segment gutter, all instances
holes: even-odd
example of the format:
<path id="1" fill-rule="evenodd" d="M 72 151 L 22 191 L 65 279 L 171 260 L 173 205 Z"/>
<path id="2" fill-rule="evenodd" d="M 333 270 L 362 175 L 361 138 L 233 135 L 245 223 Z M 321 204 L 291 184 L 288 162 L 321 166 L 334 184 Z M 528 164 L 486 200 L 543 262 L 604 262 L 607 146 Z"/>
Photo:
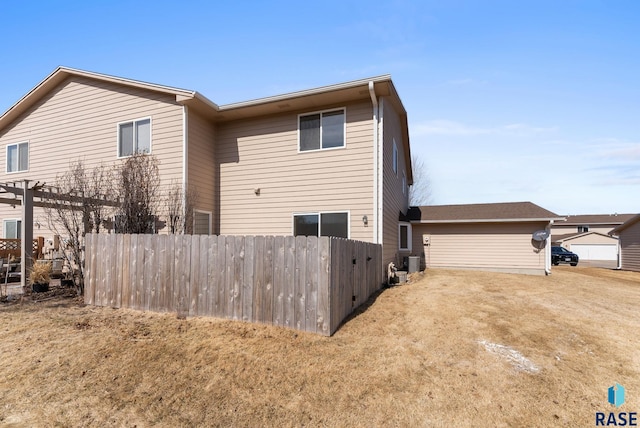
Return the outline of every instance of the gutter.
<path id="1" fill-rule="evenodd" d="M 370 80 L 368 83 L 368 87 L 373 107 L 373 141 L 374 183 L 373 207 L 375 219 L 373 238 L 374 243 L 380 244 L 380 241 L 382 220 L 380 215 L 381 211 L 381 200 L 379 197 L 379 189 L 381 181 L 380 178 L 381 174 L 380 161 L 381 157 L 380 152 L 381 145 L 379 141 L 378 129 L 379 115 L 379 107 L 374 85 L 374 81 Z"/>

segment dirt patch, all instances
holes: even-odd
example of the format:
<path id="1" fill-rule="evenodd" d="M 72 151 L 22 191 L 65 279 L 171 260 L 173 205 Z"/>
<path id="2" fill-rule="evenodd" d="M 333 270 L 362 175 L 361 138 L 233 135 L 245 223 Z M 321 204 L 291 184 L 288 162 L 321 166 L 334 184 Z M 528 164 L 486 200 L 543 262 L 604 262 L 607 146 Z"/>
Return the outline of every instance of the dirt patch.
<path id="1" fill-rule="evenodd" d="M 4 363 L 0 384 L 0 426 L 493 426 L 593 426 L 595 411 L 609 411 L 606 389 L 617 381 L 627 389 L 626 411 L 640 411 L 640 359 L 638 352 L 640 274 L 591 268 L 554 267 L 553 276 L 541 277 L 460 271 L 434 270 L 413 277 L 411 283 L 382 291 L 330 338 L 268 326 L 204 318 L 177 319 L 176 314 L 158 314 L 84 306 L 77 298 L 58 296 L 37 301 L 26 299 L 0 304 L 0 355 Z"/>

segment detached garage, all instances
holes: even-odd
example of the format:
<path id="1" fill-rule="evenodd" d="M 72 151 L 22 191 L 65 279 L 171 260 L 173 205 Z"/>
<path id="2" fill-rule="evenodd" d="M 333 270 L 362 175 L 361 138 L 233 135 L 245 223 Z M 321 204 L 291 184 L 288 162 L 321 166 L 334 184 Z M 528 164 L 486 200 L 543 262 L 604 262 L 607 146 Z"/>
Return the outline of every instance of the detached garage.
<path id="1" fill-rule="evenodd" d="M 616 238 L 596 232 L 585 232 L 587 233 L 574 234 L 559 236 L 552 236 L 553 245 L 559 245 L 577 254 L 581 261 L 608 261 L 613 262 L 618 260 L 618 241 Z"/>
<path id="2" fill-rule="evenodd" d="M 430 206 L 414 207 L 408 213 L 412 231 L 412 252 L 414 256 L 420 256 L 422 268 L 442 268 L 469 269 L 532 274 L 541 274 L 550 273 L 551 264 L 550 247 L 550 237 L 540 241 L 533 239 L 533 233 L 542 230 L 548 232 L 552 221 L 563 220 L 560 216 L 529 202 Z"/>

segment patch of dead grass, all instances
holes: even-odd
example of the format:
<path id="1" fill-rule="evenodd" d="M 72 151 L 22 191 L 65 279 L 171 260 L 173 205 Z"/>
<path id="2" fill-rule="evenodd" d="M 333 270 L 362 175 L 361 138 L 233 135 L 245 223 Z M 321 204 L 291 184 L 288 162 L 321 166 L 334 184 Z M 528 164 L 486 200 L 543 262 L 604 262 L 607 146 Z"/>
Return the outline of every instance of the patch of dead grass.
<path id="1" fill-rule="evenodd" d="M 640 373 L 637 306 L 640 301 L 640 274 L 592 269 L 555 269 L 550 278 L 462 271 L 430 270 L 406 285 L 385 289 L 354 315 L 330 338 L 267 326 L 204 318 L 181 320 L 174 314 L 158 314 L 84 306 L 73 300 L 24 301 L 0 306 L 0 357 L 3 363 L 0 384 L 0 424 L 18 426 L 417 426 L 591 426 L 595 411 L 607 411 L 606 389 L 616 381 L 628 389 L 627 409 L 639 409 Z M 522 356 L 538 369 L 537 373 L 518 369 L 505 355 Z M 505 354 L 489 352 L 483 343 L 504 345 Z"/>

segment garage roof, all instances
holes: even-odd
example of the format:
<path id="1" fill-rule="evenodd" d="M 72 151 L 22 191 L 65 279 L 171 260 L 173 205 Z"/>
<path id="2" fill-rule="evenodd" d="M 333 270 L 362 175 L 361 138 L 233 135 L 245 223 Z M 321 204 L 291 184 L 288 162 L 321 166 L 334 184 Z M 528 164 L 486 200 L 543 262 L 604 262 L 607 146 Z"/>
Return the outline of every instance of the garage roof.
<path id="1" fill-rule="evenodd" d="M 621 224 L 635 216 L 635 214 L 589 214 L 587 215 L 566 215 L 566 220 L 559 223 L 559 225 L 567 226 L 595 225 L 601 224 L 604 225 L 612 225 Z"/>
<path id="2" fill-rule="evenodd" d="M 625 229 L 640 221 L 640 214 L 633 216 L 624 223 L 623 224 L 618 226 L 609 232 L 610 235 L 614 234 L 618 234 Z"/>
<path id="3" fill-rule="evenodd" d="M 405 220 L 417 223 L 468 223 L 491 222 L 512 222 L 535 221 L 556 221 L 563 220 L 564 218 L 531 202 L 511 202 L 509 203 L 497 203 L 431 206 L 411 207 L 409 210 Z"/>

